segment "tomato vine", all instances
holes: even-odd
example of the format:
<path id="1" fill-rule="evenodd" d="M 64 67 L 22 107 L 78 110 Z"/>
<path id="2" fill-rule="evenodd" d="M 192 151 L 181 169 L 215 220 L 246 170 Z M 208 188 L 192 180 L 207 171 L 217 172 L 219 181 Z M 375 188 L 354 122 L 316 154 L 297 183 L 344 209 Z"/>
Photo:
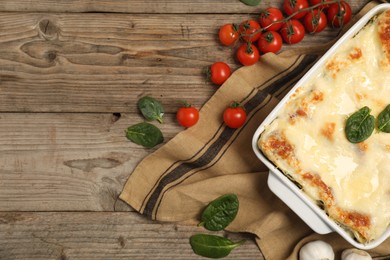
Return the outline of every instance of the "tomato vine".
<path id="1" fill-rule="evenodd" d="M 234 48 L 235 56 L 236 60 L 243 66 L 249 66 L 255 64 L 260 59 L 262 55 L 269 52 L 278 53 L 282 48 L 283 44 L 296 44 L 302 41 L 307 33 L 312 34 L 317 34 L 321 32 L 328 26 L 332 28 L 339 28 L 350 22 L 352 15 L 352 11 L 350 5 L 345 0 L 285 0 L 280 8 L 272 6 L 262 10 L 259 14 L 258 19 L 252 18 L 246 20 L 238 24 L 232 23 L 228 23 L 221 26 L 218 33 L 219 41 L 222 45 Z M 239 46 L 236 45 L 241 42 Z"/>
<path id="2" fill-rule="evenodd" d="M 310 6 L 296 11 L 281 20 L 271 22 L 271 23 L 266 26 L 259 29 L 249 34 L 240 34 L 240 38 L 246 37 L 250 37 L 259 33 L 261 33 L 265 31 L 269 28 L 277 24 L 281 24 L 285 23 L 294 18 L 297 14 L 304 13 L 313 12 L 311 11 L 318 10 L 322 11 L 328 8 L 323 7 L 325 2 L 327 6 L 329 6 L 333 4 L 337 4 L 338 8 L 335 13 L 336 18 L 340 18 L 344 16 L 344 15 L 348 12 L 344 10 L 343 5 L 348 6 L 350 10 L 350 8 L 349 4 L 345 1 L 341 0 L 334 0 L 326 1 L 322 0 L 322 2 Z M 348 19 L 341 22 L 338 27 L 340 27 L 344 25 L 349 22 L 350 18 L 349 16 Z M 290 0 L 285 0 L 288 1 Z"/>

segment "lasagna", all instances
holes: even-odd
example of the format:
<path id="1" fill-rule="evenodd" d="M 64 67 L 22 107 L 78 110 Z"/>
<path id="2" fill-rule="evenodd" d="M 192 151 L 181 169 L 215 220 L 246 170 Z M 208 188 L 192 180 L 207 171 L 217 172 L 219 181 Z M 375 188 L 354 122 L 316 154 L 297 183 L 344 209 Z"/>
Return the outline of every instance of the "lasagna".
<path id="1" fill-rule="evenodd" d="M 304 193 L 325 211 L 329 217 L 349 232 L 362 244 L 378 239 L 389 227 L 390 221 L 390 134 L 375 130 L 369 138 L 359 143 L 352 143 L 347 140 L 345 132 L 346 119 L 365 105 L 371 109 L 371 115 L 376 117 L 390 102 L 390 11 L 385 11 L 372 19 L 353 37 L 344 42 L 312 77 L 296 89 L 271 123 L 265 127 L 258 141 L 258 146 L 264 155 L 290 179 L 302 189 Z"/>

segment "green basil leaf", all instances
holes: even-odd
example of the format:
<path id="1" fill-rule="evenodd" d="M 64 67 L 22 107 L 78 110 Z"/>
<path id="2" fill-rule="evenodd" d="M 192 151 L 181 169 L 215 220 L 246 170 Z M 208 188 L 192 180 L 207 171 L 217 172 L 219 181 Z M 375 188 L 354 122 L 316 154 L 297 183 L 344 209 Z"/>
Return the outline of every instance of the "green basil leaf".
<path id="1" fill-rule="evenodd" d="M 203 225 L 207 229 L 213 231 L 217 231 L 222 230 L 228 226 L 232 222 L 236 216 L 239 208 L 239 202 L 237 196 L 234 194 L 226 194 L 216 199 L 209 204 L 203 212 L 201 218 L 201 223 L 198 225 Z"/>
<path id="2" fill-rule="evenodd" d="M 126 133 L 126 137 L 131 141 L 135 143 L 143 146 L 148 148 L 152 148 L 156 145 L 162 143 L 164 140 L 162 133 L 159 128 L 158 128 L 152 124 L 146 122 L 142 122 L 131 126 L 127 129 Z"/>
<path id="3" fill-rule="evenodd" d="M 163 123 L 163 119 L 164 111 L 162 104 L 160 102 L 153 98 L 148 96 L 143 96 L 138 102 L 138 107 L 145 118 L 150 121 L 155 120 L 156 120 L 161 123 Z"/>
<path id="4" fill-rule="evenodd" d="M 221 258 L 225 257 L 230 254 L 232 250 L 245 242 L 245 240 L 242 240 L 236 243 L 226 238 L 220 236 L 204 234 L 195 234 L 190 239 L 190 243 L 193 250 L 196 254 L 204 257 L 213 258 Z"/>
<path id="5" fill-rule="evenodd" d="M 240 0 L 241 2 L 247 5 L 252 6 L 256 6 L 262 1 L 260 0 Z"/>
<path id="6" fill-rule="evenodd" d="M 363 141 L 367 139 L 372 133 L 374 129 L 375 125 L 375 120 L 374 116 L 370 115 L 370 109 L 366 106 L 354 113 L 347 119 L 346 124 L 345 130 L 346 136 L 349 141 L 353 143 L 358 143 Z"/>
<path id="7" fill-rule="evenodd" d="M 377 125 L 379 130 L 383 132 L 390 133 L 390 104 L 378 115 L 377 120 Z"/>

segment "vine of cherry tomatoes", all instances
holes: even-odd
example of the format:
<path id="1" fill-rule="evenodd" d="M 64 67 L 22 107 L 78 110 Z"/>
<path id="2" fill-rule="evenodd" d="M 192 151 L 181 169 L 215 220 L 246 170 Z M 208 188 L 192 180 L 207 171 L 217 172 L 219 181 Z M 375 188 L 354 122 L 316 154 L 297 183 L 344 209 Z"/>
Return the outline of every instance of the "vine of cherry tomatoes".
<path id="1" fill-rule="evenodd" d="M 285 0 L 281 8 L 273 7 L 269 7 L 261 11 L 257 19 L 249 19 L 237 25 L 231 23 L 222 25 L 219 30 L 219 39 L 221 43 L 226 46 L 232 46 L 241 41 L 242 42 L 235 52 L 237 60 L 244 66 L 253 65 L 258 61 L 261 55 L 270 52 L 276 53 L 281 50 L 283 43 L 290 44 L 296 44 L 303 40 L 306 33 L 314 34 L 322 31 L 328 26 L 335 28 L 341 27 L 350 21 L 352 14 L 351 7 L 346 1 L 340 0 Z"/>

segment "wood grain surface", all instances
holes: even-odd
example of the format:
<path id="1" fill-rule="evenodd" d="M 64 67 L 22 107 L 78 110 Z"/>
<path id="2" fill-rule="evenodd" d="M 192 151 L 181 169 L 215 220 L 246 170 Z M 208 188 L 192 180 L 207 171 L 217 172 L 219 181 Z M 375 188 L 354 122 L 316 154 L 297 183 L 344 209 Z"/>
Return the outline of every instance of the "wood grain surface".
<path id="1" fill-rule="evenodd" d="M 106 0 L 102 1 L 92 0 L 42 0 L 38 1 L 26 0 L 4 0 L 0 2 L 0 9 L 5 11 L 40 12 L 104 12 L 127 13 L 141 13 L 145 14 L 152 13 L 182 13 L 189 14 L 187 13 L 209 14 L 222 13 L 233 14 L 238 13 L 249 14 L 257 14 L 263 8 L 270 6 L 281 6 L 283 1 L 279 0 L 275 1 L 267 0 L 262 1 L 261 5 L 254 7 L 243 5 L 237 0 L 157 0 Z M 369 1 L 360 1 L 354 0 L 348 2 L 354 11 L 360 8 Z"/>
<path id="2" fill-rule="evenodd" d="M 189 236 L 198 232 L 204 232 L 204 228 L 196 228 L 186 225 L 153 222 L 134 212 L 121 213 L 117 212 L 86 212 L 82 213 L 74 212 L 9 212 L 0 214 L 0 252 L 2 259 L 86 259 L 175 259 L 204 259 L 194 254 L 189 243 Z M 218 234 L 235 241 L 246 239 L 245 243 L 230 254 L 226 259 L 262 259 L 259 252 L 250 235 L 219 232 Z"/>
<path id="3" fill-rule="evenodd" d="M 222 60 L 227 63 L 234 69 L 238 68 L 233 49 L 219 45 L 217 38 L 219 26 L 227 21 L 240 22 L 249 16 L 237 14 L 225 15 L 162 14 L 154 16 L 98 13 L 87 14 L 0 13 L 0 29 L 2 33 L 0 40 L 0 53 L 2 70 L 0 76 L 1 87 L 0 100 L 0 111 L 15 112 L 136 112 L 136 102 L 142 96 L 147 94 L 160 98 L 164 104 L 167 112 L 175 112 L 182 98 L 199 107 L 214 93 L 216 87 L 206 81 L 204 71 L 207 66 L 218 60 Z M 329 29 L 316 36 L 308 35 L 299 46 L 287 46 L 297 48 L 325 42 L 337 36 L 338 30 Z"/>
<path id="4" fill-rule="evenodd" d="M 223 47 L 217 42 L 218 27 L 227 22 L 240 22 L 258 14 L 261 9 L 270 6 L 281 6 L 282 1 L 265 1 L 258 7 L 245 6 L 237 0 L 192 1 L 188 0 L 130 0 L 95 1 L 91 0 L 1 0 L 0 5 L 0 259 L 203 259 L 192 253 L 188 238 L 200 230 L 197 226 L 175 223 L 158 223 L 149 221 L 117 198 L 122 187 L 136 165 L 146 156 L 156 149 L 145 149 L 126 140 L 124 132 L 128 126 L 143 120 L 136 107 L 137 100 L 144 95 L 150 95 L 159 99 L 166 109 L 166 122 L 160 127 L 167 142 L 183 129 L 175 123 L 175 113 L 183 99 L 200 108 L 213 94 L 216 87 L 205 79 L 204 68 L 219 60 L 227 62 L 234 70 L 239 67 L 231 48 Z M 234 251 L 227 259 L 264 259 L 252 238 L 246 234 L 222 233 L 234 239 L 247 238 L 248 242 Z M 284 46 L 283 50 L 317 45 L 333 40 L 339 31 L 328 29 L 319 35 L 309 35 L 298 46 Z M 349 1 L 355 14 L 367 1 Z"/>

